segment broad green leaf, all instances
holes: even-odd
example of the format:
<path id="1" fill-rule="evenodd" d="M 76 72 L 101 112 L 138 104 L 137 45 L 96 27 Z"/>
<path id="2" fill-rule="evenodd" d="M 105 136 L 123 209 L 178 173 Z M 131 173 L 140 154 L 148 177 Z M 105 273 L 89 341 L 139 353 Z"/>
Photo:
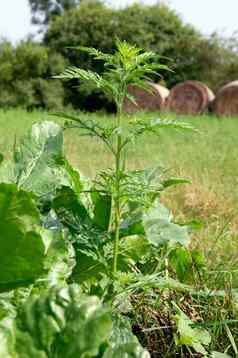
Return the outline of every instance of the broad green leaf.
<path id="1" fill-rule="evenodd" d="M 18 186 L 29 191 L 33 192 L 44 199 L 52 196 L 55 192 L 56 188 L 62 185 L 71 185 L 71 180 L 62 163 L 63 153 L 63 130 L 59 125 L 53 122 L 46 121 L 41 123 L 33 125 L 31 130 L 21 141 L 19 146 L 15 151 L 14 160 L 15 158 L 15 180 Z"/>
<path id="2" fill-rule="evenodd" d="M 0 290 L 4 290 L 31 283 L 43 273 L 43 263 L 45 256 L 45 247 L 42 238 L 38 232 L 37 227 L 40 223 L 40 217 L 31 194 L 17 188 L 15 184 L 0 184 Z"/>
<path id="3" fill-rule="evenodd" d="M 167 242 L 174 243 L 179 243 L 185 246 L 189 244 L 190 240 L 186 226 L 181 226 L 172 222 L 173 217 L 172 216 L 168 209 L 163 206 L 159 201 L 160 200 L 155 200 L 152 207 L 146 210 L 143 215 L 140 211 L 133 214 L 123 221 L 121 225 L 120 234 L 121 237 L 133 235 L 141 235 L 145 234 L 148 241 L 155 246 L 158 246 L 162 244 Z"/>
<path id="4" fill-rule="evenodd" d="M 76 264 L 73 270 L 72 275 L 72 279 L 77 283 L 81 284 L 87 281 L 91 283 L 97 283 L 100 278 L 102 274 L 107 273 L 107 264 L 103 262 L 98 255 L 97 251 L 92 249 L 93 248 L 88 249 L 87 247 L 78 245 L 78 249 L 76 249 Z"/>
<path id="5" fill-rule="evenodd" d="M 103 353 L 103 358 L 149 358 L 150 356 L 147 350 L 146 350 L 141 346 L 136 337 L 132 332 L 131 327 L 129 321 L 126 317 L 120 316 L 115 316 L 113 319 L 113 327 L 112 334 L 108 342 L 108 346 L 104 354 Z"/>
<path id="6" fill-rule="evenodd" d="M 168 209 L 163 206 L 157 199 L 151 208 L 144 213 L 143 218 L 144 227 L 147 239 L 154 245 L 157 246 L 166 242 L 179 243 L 185 246 L 189 245 L 190 239 L 188 233 L 187 228 L 183 226 L 180 226 L 172 222 L 172 216 Z"/>
<path id="7" fill-rule="evenodd" d="M 40 280 L 45 284 L 46 288 L 47 287 L 55 285 L 63 285 L 71 275 L 73 268 L 75 264 L 75 253 L 71 243 L 67 239 L 66 235 L 64 232 L 45 230 L 45 235 L 49 236 L 50 244 L 47 251 L 47 255 L 45 259 L 44 266 L 48 274 Z"/>
<path id="8" fill-rule="evenodd" d="M 202 252 L 198 250 L 190 249 L 186 249 L 188 248 L 178 245 L 170 251 L 169 256 L 169 263 L 175 271 L 178 278 L 180 282 L 186 282 L 186 280 L 192 279 L 196 281 L 196 277 L 199 275 L 200 279 L 206 275 L 207 275 L 207 268 L 204 256 Z"/>
<path id="9" fill-rule="evenodd" d="M 206 264 L 206 260 L 204 255 L 201 251 L 197 250 L 193 249 L 195 250 L 191 250 L 191 255 L 193 263 L 197 270 L 201 271 L 202 269 L 206 269 L 207 265 Z"/>
<path id="10" fill-rule="evenodd" d="M 131 235 L 133 236 L 124 237 L 121 240 L 121 246 L 120 253 L 126 256 L 136 262 L 140 261 L 148 252 L 150 245 L 147 239 L 143 236 L 135 235 Z"/>
<path id="11" fill-rule="evenodd" d="M 72 166 L 68 160 L 64 158 L 63 163 L 64 161 L 64 167 L 71 178 L 72 182 L 73 186 L 72 184 L 74 190 L 78 197 L 79 197 L 80 194 L 83 188 L 83 185 L 79 171 L 78 171 L 74 168 Z"/>
<path id="12" fill-rule="evenodd" d="M 192 260 L 190 252 L 184 247 L 179 246 L 170 252 L 169 258 L 169 262 L 171 266 L 175 269 L 177 277 L 178 277 L 179 281 L 184 282 L 185 282 L 187 278 L 191 275 L 192 267 Z"/>
<path id="13" fill-rule="evenodd" d="M 92 221 L 91 220 L 87 211 L 83 204 L 79 201 L 77 196 L 75 192 L 70 188 L 65 186 L 58 190 L 57 189 L 57 193 L 52 205 L 59 219 L 62 223 L 64 225 L 73 233 L 80 233 L 85 231 L 84 225 Z"/>
<path id="14" fill-rule="evenodd" d="M 73 271 L 73 277 L 76 282 L 81 283 L 87 280 L 97 280 L 101 272 L 105 272 L 105 267 L 107 263 L 104 257 L 103 247 L 107 234 L 98 227 L 92 220 L 83 204 L 78 199 L 73 190 L 67 187 L 64 187 L 57 191 L 57 195 L 53 203 L 53 207 L 57 214 L 60 221 L 69 229 L 73 236 L 73 244 L 76 255 L 76 264 Z"/>
<path id="15" fill-rule="evenodd" d="M 107 231 L 109 227 L 111 216 L 111 208 L 112 200 L 110 196 L 101 194 L 99 192 L 95 191 L 92 190 L 91 196 L 94 208 L 93 209 L 93 215 L 94 213 L 93 221 L 97 226 L 103 230 Z"/>

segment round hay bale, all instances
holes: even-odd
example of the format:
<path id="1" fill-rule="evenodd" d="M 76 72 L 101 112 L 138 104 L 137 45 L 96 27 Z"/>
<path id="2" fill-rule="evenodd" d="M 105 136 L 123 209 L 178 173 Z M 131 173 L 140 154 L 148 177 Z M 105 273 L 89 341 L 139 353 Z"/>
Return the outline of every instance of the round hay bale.
<path id="1" fill-rule="evenodd" d="M 238 115 L 238 80 L 231 82 L 224 86 L 219 90 L 213 103 L 212 108 L 215 113 L 220 116 L 233 116 Z"/>
<path id="2" fill-rule="evenodd" d="M 153 83 L 148 83 L 152 86 L 152 91 L 148 92 L 141 88 L 131 85 L 128 88 L 129 94 L 133 96 L 137 104 L 137 106 L 128 99 L 126 99 L 124 103 L 124 110 L 128 113 L 133 113 L 137 111 L 159 111 L 165 108 L 166 100 L 169 94 L 169 90 L 163 86 Z"/>
<path id="3" fill-rule="evenodd" d="M 179 114 L 198 114 L 202 113 L 207 110 L 210 106 L 211 102 L 213 101 L 215 97 L 212 91 L 204 84 L 198 81 L 186 81 L 175 86 L 171 89 L 170 94 L 167 101 L 167 108 L 170 110 L 175 112 Z"/>

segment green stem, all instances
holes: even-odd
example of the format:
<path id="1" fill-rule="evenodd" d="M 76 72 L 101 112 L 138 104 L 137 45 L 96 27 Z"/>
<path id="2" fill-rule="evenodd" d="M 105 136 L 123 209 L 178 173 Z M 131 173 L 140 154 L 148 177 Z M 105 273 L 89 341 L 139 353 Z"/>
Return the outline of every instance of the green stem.
<path id="1" fill-rule="evenodd" d="M 120 131 L 117 135 L 117 144 L 115 162 L 116 160 L 115 167 L 116 184 L 115 187 L 115 201 L 114 205 L 115 209 L 115 232 L 114 243 L 113 260 L 113 264 L 112 271 L 114 275 L 117 271 L 117 265 L 119 250 L 120 229 L 121 215 L 121 187 L 120 182 L 121 178 L 121 151 L 122 137 Z M 117 123 L 117 127 L 120 128 L 121 124 L 121 119 L 122 105 L 121 103 L 118 107 Z"/>

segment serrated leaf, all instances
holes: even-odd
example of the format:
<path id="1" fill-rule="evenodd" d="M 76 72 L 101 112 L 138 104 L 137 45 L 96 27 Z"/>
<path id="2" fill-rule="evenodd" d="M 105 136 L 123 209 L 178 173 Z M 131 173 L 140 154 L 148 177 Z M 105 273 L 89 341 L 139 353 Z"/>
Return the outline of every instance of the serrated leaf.
<path id="1" fill-rule="evenodd" d="M 167 129 L 182 130 L 197 131 L 194 127 L 187 123 L 176 120 L 166 119 L 156 118 L 158 119 L 146 120 L 138 120 L 135 124 L 134 130 L 135 134 L 141 134 L 145 132 L 151 132 L 156 134 L 161 129 Z"/>

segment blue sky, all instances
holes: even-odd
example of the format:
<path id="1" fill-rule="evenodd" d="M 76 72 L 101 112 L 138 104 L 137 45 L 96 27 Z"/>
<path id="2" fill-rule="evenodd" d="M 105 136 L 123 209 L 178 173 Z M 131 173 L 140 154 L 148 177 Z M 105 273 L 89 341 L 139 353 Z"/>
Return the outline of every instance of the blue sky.
<path id="1" fill-rule="evenodd" d="M 209 34 L 216 30 L 227 35 L 231 34 L 235 31 L 238 31 L 238 0 L 164 0 L 181 15 L 185 22 L 193 24 L 205 34 Z M 30 32 L 34 32 L 34 28 L 30 24 L 30 13 L 27 0 L 0 0 L 0 37 L 6 37 L 12 41 L 16 42 L 25 37 Z M 107 0 L 107 2 L 112 4 L 115 6 L 122 6 L 133 2 L 133 0 Z M 150 4 L 156 2 L 156 0 L 141 0 L 142 3 Z"/>

